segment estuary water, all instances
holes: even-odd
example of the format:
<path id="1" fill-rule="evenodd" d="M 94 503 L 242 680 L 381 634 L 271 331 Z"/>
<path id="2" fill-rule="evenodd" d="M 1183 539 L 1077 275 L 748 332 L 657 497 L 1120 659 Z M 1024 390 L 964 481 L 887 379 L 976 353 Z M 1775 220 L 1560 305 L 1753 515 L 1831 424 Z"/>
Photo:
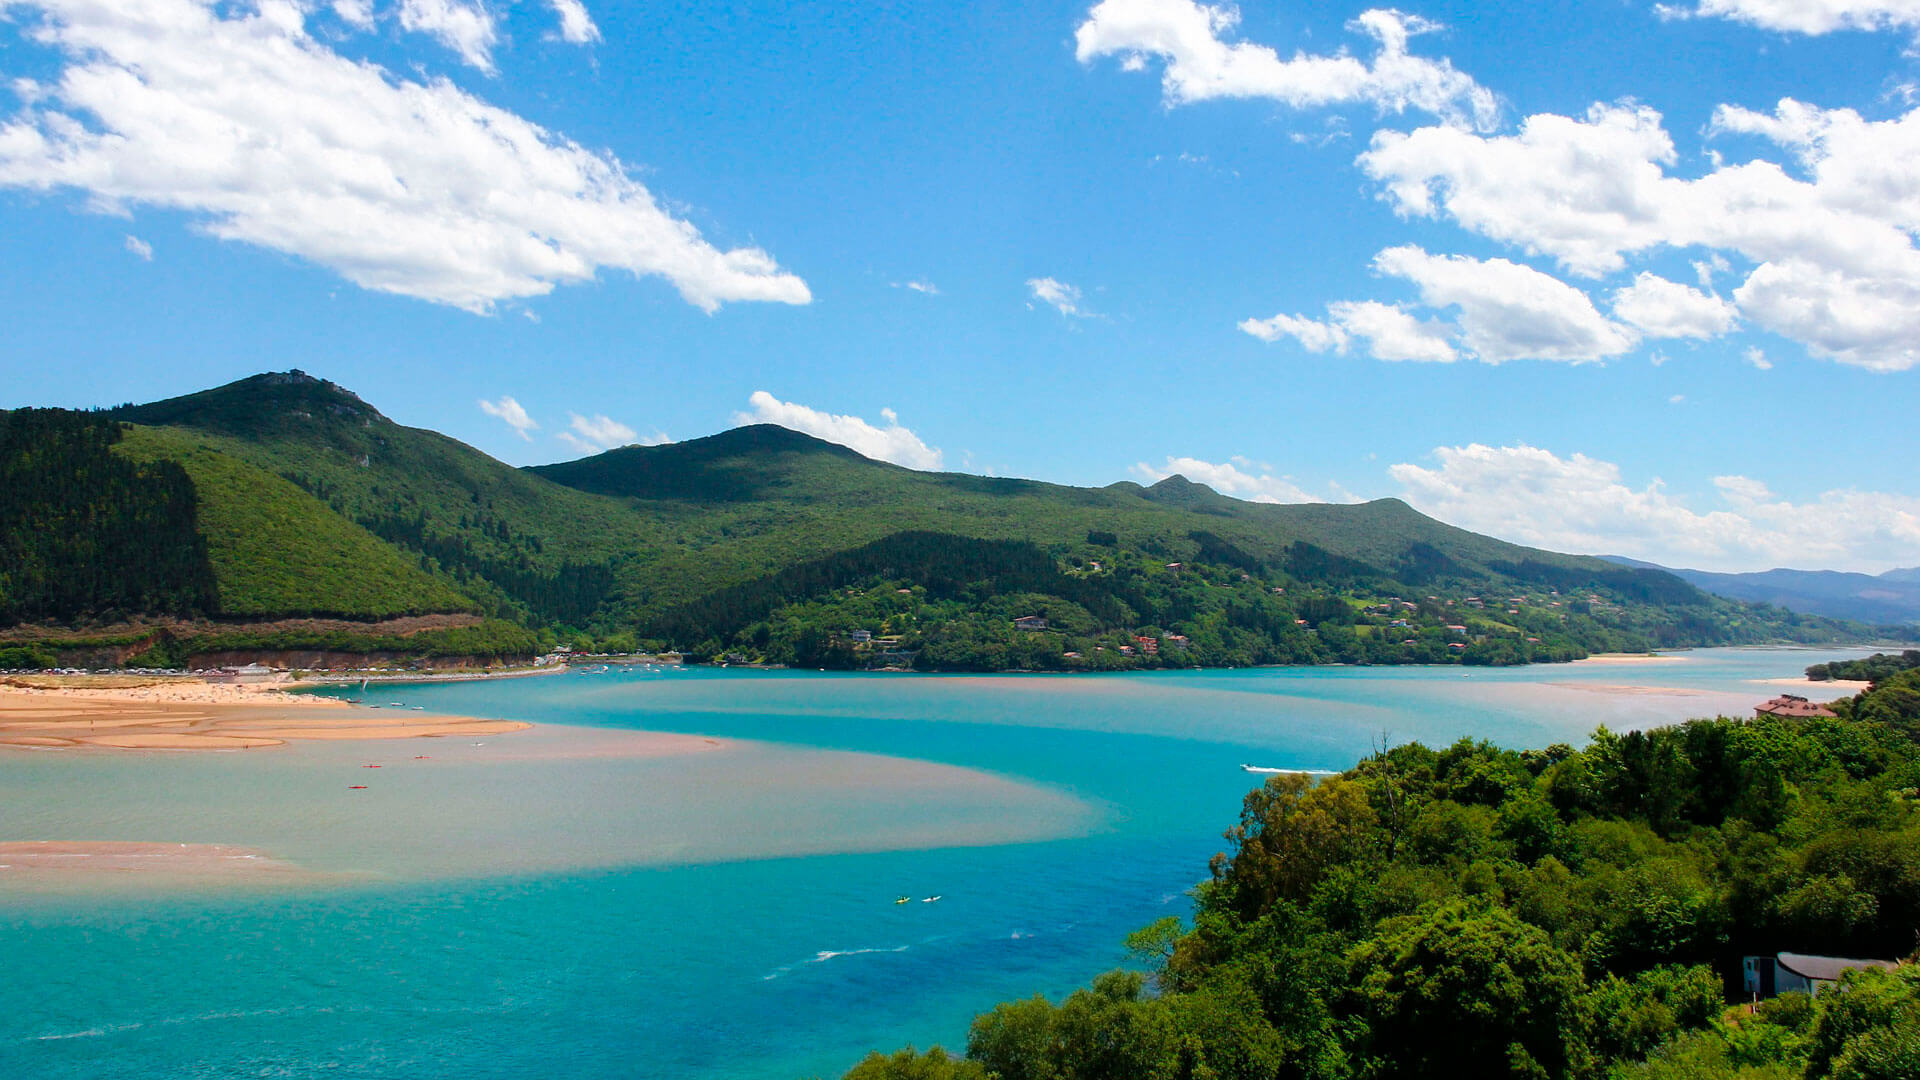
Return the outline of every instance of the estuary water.
<path id="1" fill-rule="evenodd" d="M 1808 664 L 1861 650 L 1701 650 L 1658 661 L 1509 668 L 1304 668 L 1106 676 L 906 676 L 617 668 L 497 682 L 382 687 L 377 700 L 441 713 L 532 720 L 534 731 L 482 740 L 309 744 L 234 754 L 0 752 L 0 839 L 244 844 L 306 871 L 273 886 L 184 884 L 136 877 L 47 889 L 0 872 L 0 1077 L 163 1077 L 796 1078 L 838 1075 L 870 1048 L 963 1044 L 969 1018 L 1002 999 L 1064 992 L 1126 959 L 1121 938 L 1162 915 L 1179 914 L 1255 777 L 1239 766 L 1341 770 L 1382 739 L 1443 744 L 1467 735 L 1519 748 L 1582 740 L 1598 724 L 1624 729 L 1719 713 L 1745 714 Z M 644 749 L 635 730 L 699 735 L 712 749 L 660 755 Z"/>

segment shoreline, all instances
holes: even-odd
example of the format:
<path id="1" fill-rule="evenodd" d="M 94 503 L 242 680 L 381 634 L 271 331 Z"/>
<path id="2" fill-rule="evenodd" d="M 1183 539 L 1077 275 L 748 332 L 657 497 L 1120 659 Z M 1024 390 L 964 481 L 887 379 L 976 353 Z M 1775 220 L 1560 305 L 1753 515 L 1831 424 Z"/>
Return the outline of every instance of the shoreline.
<path id="1" fill-rule="evenodd" d="M 125 680 L 120 683 L 37 686 L 10 679 L 0 682 L 0 746 L 21 750 L 250 750 L 274 747 L 301 740 L 384 740 L 469 735 L 501 735 L 526 730 L 533 726 L 522 721 L 490 720 L 407 711 L 379 712 L 325 697 L 289 694 L 275 686 L 216 685 L 197 680 Z"/>

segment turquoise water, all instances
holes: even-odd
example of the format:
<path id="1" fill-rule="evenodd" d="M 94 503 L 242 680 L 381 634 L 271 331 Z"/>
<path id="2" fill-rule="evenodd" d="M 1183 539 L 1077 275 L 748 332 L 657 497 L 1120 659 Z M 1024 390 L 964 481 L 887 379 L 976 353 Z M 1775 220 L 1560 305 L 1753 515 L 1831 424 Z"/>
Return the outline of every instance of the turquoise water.
<path id="1" fill-rule="evenodd" d="M 513 740 L 573 738 L 542 729 L 473 746 L 432 745 L 433 770 L 400 767 L 425 743 L 311 745 L 248 755 L 0 755 L 0 839 L 148 839 L 245 843 L 344 878 L 289 890 L 127 891 L 50 895 L 0 889 L 0 1077 L 797 1077 L 838 1074 L 869 1048 L 962 1042 L 971 1015 L 1003 998 L 1064 991 L 1125 959 L 1120 938 L 1158 916 L 1179 912 L 1252 780 L 1238 764 L 1340 769 L 1380 738 L 1445 742 L 1466 734 L 1520 747 L 1581 740 L 1598 722 L 1623 727 L 1746 708 L 1782 689 L 1754 681 L 1791 675 L 1836 651 L 1712 650 L 1661 663 L 1510 669 L 1282 669 L 1111 677 L 915 677 L 709 671 L 585 674 L 489 683 L 385 688 L 380 697 L 436 711 L 608 729 L 654 729 L 747 741 L 729 752 L 652 759 L 542 757 Z M 362 761 L 388 761 L 369 801 L 347 800 L 341 780 Z"/>

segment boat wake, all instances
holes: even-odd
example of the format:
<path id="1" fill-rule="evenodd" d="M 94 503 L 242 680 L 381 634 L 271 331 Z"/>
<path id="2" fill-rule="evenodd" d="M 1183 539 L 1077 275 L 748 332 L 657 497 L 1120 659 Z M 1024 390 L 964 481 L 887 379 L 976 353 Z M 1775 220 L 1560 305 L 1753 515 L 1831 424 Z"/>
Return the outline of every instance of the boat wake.
<path id="1" fill-rule="evenodd" d="M 763 981 L 771 981 L 779 978 L 807 965 L 825 963 L 836 958 L 873 954 L 896 954 L 908 951 L 912 945 L 900 945 L 891 947 L 874 947 L 843 950 L 823 950 L 818 952 L 811 958 L 798 963 L 781 967 L 763 977 Z"/>

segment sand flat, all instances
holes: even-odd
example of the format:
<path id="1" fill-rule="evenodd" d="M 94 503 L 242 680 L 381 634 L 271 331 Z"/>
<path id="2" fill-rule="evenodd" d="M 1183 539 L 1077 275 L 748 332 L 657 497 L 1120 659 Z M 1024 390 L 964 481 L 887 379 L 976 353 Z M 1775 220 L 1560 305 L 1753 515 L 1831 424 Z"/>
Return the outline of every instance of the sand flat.
<path id="1" fill-rule="evenodd" d="M 224 844 L 105 841 L 0 841 L 0 878 L 12 879 L 29 875 L 92 875 L 153 874 L 200 878 L 287 876 L 304 873 L 299 867 L 252 848 Z"/>
<path id="2" fill-rule="evenodd" d="M 259 687 L 217 686 L 194 680 L 173 681 L 137 686 L 77 686 L 0 684 L 0 745 L 26 749 L 181 750 L 248 750 L 277 746 L 292 740 L 397 739 L 466 735 L 503 735 L 531 727 L 521 722 L 357 708 L 333 699 L 307 697 Z"/>

